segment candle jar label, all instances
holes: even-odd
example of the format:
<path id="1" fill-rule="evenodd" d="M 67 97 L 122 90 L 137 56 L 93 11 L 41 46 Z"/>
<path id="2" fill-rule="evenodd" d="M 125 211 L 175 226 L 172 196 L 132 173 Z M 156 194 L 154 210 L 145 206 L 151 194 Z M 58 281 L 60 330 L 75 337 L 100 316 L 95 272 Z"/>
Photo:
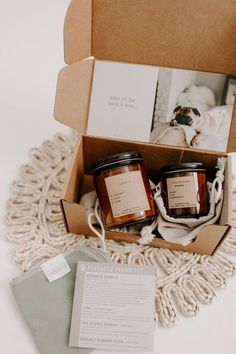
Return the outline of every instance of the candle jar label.
<path id="1" fill-rule="evenodd" d="M 113 215 L 114 218 L 119 217 L 127 215 L 138 212 L 143 212 L 150 209 L 150 208 L 143 181 L 142 175 L 140 171 L 132 171 L 105 178 L 105 182 Z"/>
<path id="2" fill-rule="evenodd" d="M 198 185 L 197 174 L 195 173 L 191 176 L 177 177 L 167 178 L 168 201 L 169 209 L 186 208 L 195 208 L 199 206 L 199 203 L 197 198 L 198 192 Z"/>

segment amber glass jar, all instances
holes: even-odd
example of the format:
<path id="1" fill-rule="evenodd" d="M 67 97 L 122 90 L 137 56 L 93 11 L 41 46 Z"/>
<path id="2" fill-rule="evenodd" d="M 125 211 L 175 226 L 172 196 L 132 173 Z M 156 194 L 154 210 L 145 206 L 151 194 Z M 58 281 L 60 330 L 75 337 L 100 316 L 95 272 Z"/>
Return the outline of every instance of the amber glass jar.
<path id="1" fill-rule="evenodd" d="M 169 216 L 179 218 L 198 218 L 207 214 L 209 206 L 208 200 L 207 181 L 206 169 L 202 163 L 185 163 L 174 165 L 163 166 L 161 170 L 162 182 L 162 196 Z"/>
<path id="2" fill-rule="evenodd" d="M 141 154 L 137 152 L 126 152 L 109 156 L 105 158 L 95 161 L 92 165 L 92 169 L 94 176 L 94 182 L 102 214 L 103 221 L 106 228 L 115 227 L 145 221 L 156 216 L 156 207 L 145 168 L 143 164 L 143 158 Z"/>

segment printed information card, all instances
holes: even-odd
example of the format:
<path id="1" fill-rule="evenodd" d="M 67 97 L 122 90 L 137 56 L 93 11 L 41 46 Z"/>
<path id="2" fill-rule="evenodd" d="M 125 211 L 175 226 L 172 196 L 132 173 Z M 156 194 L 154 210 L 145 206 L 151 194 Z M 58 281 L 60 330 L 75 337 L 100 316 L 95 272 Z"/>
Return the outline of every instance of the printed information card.
<path id="1" fill-rule="evenodd" d="M 159 69 L 156 67 L 143 65 L 101 61 L 97 60 L 95 63 L 92 89 L 88 122 L 87 134 L 105 137 L 139 141 L 148 142 L 150 138 L 150 134 L 152 123 L 156 93 L 158 74 Z"/>
<path id="2" fill-rule="evenodd" d="M 153 351 L 155 284 L 154 267 L 150 266 L 128 265 L 124 265 L 108 263 L 88 262 L 78 262 L 75 288 L 69 346 L 77 347 L 107 349 L 130 351 Z"/>

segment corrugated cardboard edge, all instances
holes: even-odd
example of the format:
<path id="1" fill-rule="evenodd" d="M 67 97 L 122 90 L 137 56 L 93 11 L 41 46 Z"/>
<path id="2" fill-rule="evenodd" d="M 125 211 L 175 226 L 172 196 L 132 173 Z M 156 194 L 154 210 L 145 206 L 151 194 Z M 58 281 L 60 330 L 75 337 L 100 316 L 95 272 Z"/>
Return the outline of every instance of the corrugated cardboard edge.
<path id="1" fill-rule="evenodd" d="M 225 168 L 225 179 L 223 187 L 224 193 L 223 206 L 221 215 L 220 220 L 220 224 L 231 225 L 232 225 L 232 157 L 229 155 L 227 155 L 227 160 Z"/>
<path id="2" fill-rule="evenodd" d="M 63 220 L 65 228 L 67 232 L 68 233 L 69 233 L 69 229 L 67 221 L 65 212 L 64 203 L 67 203 L 66 200 L 62 199 L 60 199 L 60 208 L 63 216 Z"/>
<path id="3" fill-rule="evenodd" d="M 228 143 L 227 148 L 227 152 L 231 153 L 232 152 L 236 152 L 236 97 L 234 101 L 234 102 L 232 115 L 230 129 Z"/>
<path id="4" fill-rule="evenodd" d="M 65 63 L 70 64 L 74 63 L 91 55 L 91 48 L 92 42 L 91 38 L 92 34 L 92 0 L 79 0 L 75 1 L 71 1 L 66 14 L 64 25 L 64 53 Z"/>

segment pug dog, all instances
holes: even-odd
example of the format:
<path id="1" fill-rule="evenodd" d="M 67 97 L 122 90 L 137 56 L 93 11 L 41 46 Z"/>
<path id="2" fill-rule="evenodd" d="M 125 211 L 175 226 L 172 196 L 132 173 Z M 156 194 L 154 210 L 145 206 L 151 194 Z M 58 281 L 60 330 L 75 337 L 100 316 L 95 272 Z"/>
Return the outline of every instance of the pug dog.
<path id="1" fill-rule="evenodd" d="M 188 107 L 177 106 L 174 110 L 173 113 L 174 115 L 170 122 L 170 126 L 175 126 L 178 124 L 190 126 L 192 126 L 196 117 L 199 117 L 200 115 L 199 111 L 196 108 Z"/>
<path id="2" fill-rule="evenodd" d="M 205 139 L 207 135 L 217 135 L 223 123 L 222 121 L 222 117 L 215 113 L 214 111 L 214 115 L 209 112 L 200 113 L 197 108 L 177 106 L 174 110 L 174 115 L 170 122 L 170 126 L 176 126 L 177 124 L 184 125 L 191 127 L 195 130 L 196 134 L 192 139 L 190 143 L 191 146 L 198 146 L 201 141 Z"/>

